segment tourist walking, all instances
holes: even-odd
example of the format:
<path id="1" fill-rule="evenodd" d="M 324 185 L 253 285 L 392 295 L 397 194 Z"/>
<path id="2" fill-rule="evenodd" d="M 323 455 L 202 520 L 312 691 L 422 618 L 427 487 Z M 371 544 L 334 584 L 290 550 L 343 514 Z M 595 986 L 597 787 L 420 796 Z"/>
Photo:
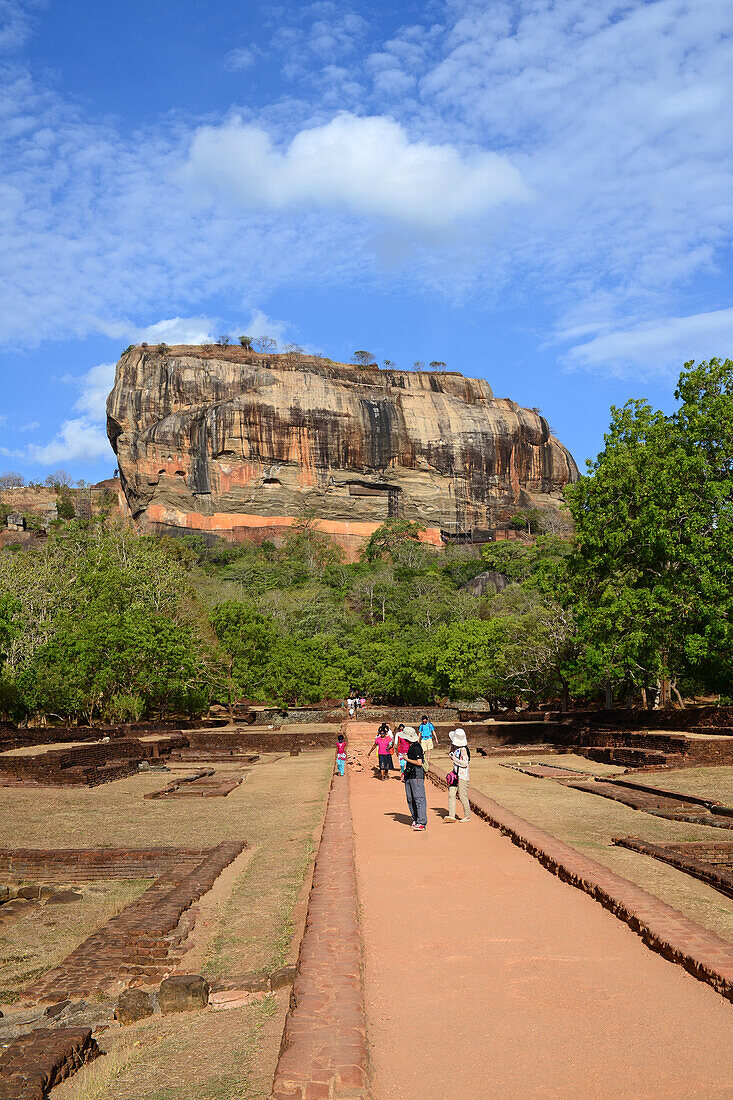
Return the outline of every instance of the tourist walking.
<path id="1" fill-rule="evenodd" d="M 467 822 L 470 818 L 470 804 L 468 795 L 470 751 L 467 746 L 467 738 L 465 732 L 461 727 L 448 734 L 451 742 L 450 758 L 453 764 L 453 770 L 448 777 L 448 817 L 444 820 L 451 821 L 457 820 Z M 456 819 L 455 812 L 456 808 L 456 791 L 463 807 L 463 818 Z"/>
<path id="2" fill-rule="evenodd" d="M 400 775 L 396 778 L 403 778 L 406 765 L 409 742 L 404 738 L 403 733 L 405 727 L 404 723 L 399 723 L 395 736 L 395 749 L 397 753 Z"/>
<path id="3" fill-rule="evenodd" d="M 344 735 L 340 733 L 337 738 L 337 751 L 336 756 L 337 772 L 339 776 L 343 776 L 345 774 L 345 770 L 347 758 L 347 747 Z"/>
<path id="4" fill-rule="evenodd" d="M 349 697 L 347 701 L 348 714 L 350 719 L 354 719 L 354 707 L 355 701 L 353 697 Z"/>
<path id="5" fill-rule="evenodd" d="M 429 768 L 432 749 L 434 744 L 437 745 L 438 741 L 433 724 L 428 719 L 426 715 L 423 715 L 419 730 L 421 742 L 427 765 Z"/>
<path id="6" fill-rule="evenodd" d="M 393 742 L 392 733 L 386 723 L 382 723 L 379 728 L 374 743 L 367 754 L 369 757 L 376 748 L 378 752 L 378 756 L 379 776 L 381 780 L 386 780 L 389 776 L 389 772 L 393 767 L 393 762 L 391 753 Z"/>
<path id="7" fill-rule="evenodd" d="M 427 823 L 427 808 L 424 781 L 425 772 L 423 764 L 424 756 L 420 737 L 414 727 L 405 726 L 402 732 L 403 739 L 408 742 L 408 748 L 404 779 L 407 803 L 412 819 L 412 829 L 419 831 L 425 831 Z"/>

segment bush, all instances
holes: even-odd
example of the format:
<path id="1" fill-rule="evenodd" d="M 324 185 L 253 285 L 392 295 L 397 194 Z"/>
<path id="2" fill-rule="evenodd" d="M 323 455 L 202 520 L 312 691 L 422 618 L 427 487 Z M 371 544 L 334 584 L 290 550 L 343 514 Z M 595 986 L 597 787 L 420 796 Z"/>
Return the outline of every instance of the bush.
<path id="1" fill-rule="evenodd" d="M 69 493 L 63 493 L 58 496 L 56 501 L 58 514 L 59 519 L 66 520 L 72 520 L 75 516 L 75 509 L 73 500 Z"/>
<path id="2" fill-rule="evenodd" d="M 130 721 L 139 721 L 145 713 L 145 702 L 140 696 L 127 694 L 114 694 L 110 700 L 107 709 L 107 716 L 113 721 L 125 722 Z"/>

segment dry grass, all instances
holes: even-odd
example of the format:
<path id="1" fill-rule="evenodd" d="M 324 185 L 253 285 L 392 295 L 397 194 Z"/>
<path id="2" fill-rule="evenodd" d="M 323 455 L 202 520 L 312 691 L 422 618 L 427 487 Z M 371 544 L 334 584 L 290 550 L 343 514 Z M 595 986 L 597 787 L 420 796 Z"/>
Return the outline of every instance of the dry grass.
<path id="1" fill-rule="evenodd" d="M 81 901 L 67 904 L 51 904 L 32 910 L 5 924 L 0 929 L 0 1004 L 10 1004 L 17 1000 L 23 987 L 48 969 L 57 965 L 76 947 L 101 925 L 142 894 L 152 879 L 133 881 L 108 881 L 76 884 L 83 896 Z"/>
<path id="2" fill-rule="evenodd" d="M 729 831 L 691 824 L 667 821 L 589 793 L 574 790 L 550 779 L 538 779 L 501 766 L 497 760 L 486 760 L 474 756 L 471 761 L 471 783 L 497 802 L 642 887 L 682 912 L 691 919 L 733 943 L 733 906 L 724 896 L 687 875 L 648 857 L 612 845 L 612 838 L 618 836 L 639 836 L 649 841 L 670 842 L 733 838 Z M 722 790 L 733 769 L 709 768 L 705 769 L 685 769 L 675 773 L 653 773 L 638 777 L 639 781 L 674 788 L 671 779 L 682 790 Z M 609 770 L 603 766 L 572 755 L 542 757 L 543 762 L 560 764 L 601 774 Z M 727 778 L 718 774 L 728 772 Z"/>
<path id="3" fill-rule="evenodd" d="M 628 777 L 633 781 L 675 792 L 685 793 L 717 801 L 728 806 L 733 806 L 733 767 L 725 766 L 697 767 L 658 772 Z"/>
<path id="4" fill-rule="evenodd" d="M 333 761 L 332 752 L 314 752 L 293 756 L 270 756 L 252 768 L 245 782 L 226 798 L 145 800 L 143 794 L 164 786 L 169 776 L 146 773 L 90 790 L 48 790 L 0 789 L 0 816 L 14 821 L 13 846 L 41 847 L 174 845 L 179 846 L 212 846 L 226 839 L 246 838 L 253 854 L 211 917 L 210 938 L 205 948 L 205 971 L 210 977 L 265 967 L 274 968 L 290 957 L 294 909 L 308 871 Z M 57 1088 L 59 1100 L 174 1100 L 223 1100 L 235 1097 L 259 1098 L 268 1096 L 288 1001 L 288 990 L 246 1009 L 151 1018 L 134 1027 L 101 1035 L 101 1043 L 116 1060 L 101 1059 L 82 1070 L 76 1079 Z M 238 766 L 214 764 L 218 772 L 238 771 Z"/>
<path id="5" fill-rule="evenodd" d="M 235 1100 L 264 1100 L 269 1096 L 288 999 L 288 991 L 281 992 L 245 1008 L 221 1012 L 191 1013 L 168 1017 L 156 1016 L 124 1030 L 103 1036 L 110 1053 L 92 1063 L 71 1080 L 54 1089 L 54 1100 Z"/>

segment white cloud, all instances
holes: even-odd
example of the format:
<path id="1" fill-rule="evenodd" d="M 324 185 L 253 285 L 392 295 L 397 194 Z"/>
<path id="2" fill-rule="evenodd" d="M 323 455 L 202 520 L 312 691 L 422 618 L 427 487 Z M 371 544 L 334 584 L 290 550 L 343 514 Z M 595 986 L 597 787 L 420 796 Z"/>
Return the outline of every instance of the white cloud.
<path id="1" fill-rule="evenodd" d="M 37 3 L 22 2 L 22 0 L 0 0 L 0 51 L 14 51 L 21 47 L 29 35 L 31 27 L 31 9 L 38 7 Z"/>
<path id="2" fill-rule="evenodd" d="M 102 363 L 93 367 L 80 379 L 71 380 L 81 385 L 81 393 L 74 406 L 76 410 L 83 413 L 93 421 L 103 422 L 106 414 L 106 400 L 114 382 L 115 370 L 115 363 Z"/>
<path id="3" fill-rule="evenodd" d="M 42 466 L 53 466 L 63 463 L 77 461 L 94 461 L 106 457 L 111 459 L 113 455 L 105 431 L 98 425 L 92 423 L 85 417 L 63 421 L 59 431 L 53 439 L 44 445 L 30 445 L 23 453 L 23 457 Z"/>
<path id="4" fill-rule="evenodd" d="M 232 71 L 242 71 L 251 67 L 255 63 L 255 58 L 253 50 L 245 47 L 239 47 L 228 52 L 225 58 L 225 67 Z"/>
<path id="5" fill-rule="evenodd" d="M 691 359 L 702 360 L 714 357 L 733 358 L 733 307 L 715 311 L 686 316 L 662 318 L 640 323 L 623 330 L 608 331 L 572 348 L 566 356 L 570 365 L 617 374 L 648 375 L 678 373 L 684 362 Z"/>
<path id="6" fill-rule="evenodd" d="M 226 194 L 246 206 L 279 210 L 294 206 L 340 207 L 359 214 L 391 219 L 431 229 L 446 227 L 461 219 L 481 217 L 503 203 L 527 200 L 531 196 L 518 171 L 507 158 L 483 150 L 462 155 L 454 145 L 410 141 L 405 129 L 390 117 L 363 118 L 344 112 L 326 124 L 300 131 L 283 151 L 276 149 L 266 131 L 235 118 L 220 127 L 200 127 L 192 141 L 189 160 L 190 178 Z"/>
<path id="7" fill-rule="evenodd" d="M 367 27 L 357 14 L 327 1 L 298 7 L 279 38 L 284 64 L 303 74 L 296 94 L 197 129 L 179 118 L 151 119 L 135 135 L 112 123 L 96 124 L 17 63 L 0 71 L 0 342 L 6 345 L 101 332 L 120 340 L 187 341 L 219 335 L 205 315 L 187 332 L 138 327 L 146 316 L 215 314 L 233 302 L 270 302 L 276 290 L 296 286 L 301 294 L 388 285 L 486 301 L 500 290 L 536 304 L 548 332 L 556 315 L 577 317 L 576 332 L 565 326 L 575 366 L 635 361 L 617 342 L 624 333 L 649 340 L 661 317 L 682 321 L 695 310 L 686 289 L 699 273 L 719 275 L 733 238 L 733 139 L 723 111 L 733 97 L 733 45 L 729 0 L 514 0 L 458 0 L 422 6 L 426 21 L 380 38 L 378 10 Z M 6 44 L 16 46 L 27 32 L 30 4 L 0 0 L 0 31 L 11 28 Z M 333 112 L 353 102 L 364 115 Z"/>
<path id="8" fill-rule="evenodd" d="M 187 344 L 204 344 L 212 342 L 214 338 L 214 322 L 209 317 L 193 317 L 187 318 L 175 317 L 170 319 L 162 320 L 150 326 L 129 330 L 130 339 L 134 343 L 146 342 L 150 343 Z"/>
<path id="9" fill-rule="evenodd" d="M 245 334 L 253 338 L 268 336 L 281 344 L 288 343 L 287 330 L 289 326 L 286 322 L 273 319 L 259 309 L 254 309 L 251 314 L 249 322 L 245 327 Z"/>

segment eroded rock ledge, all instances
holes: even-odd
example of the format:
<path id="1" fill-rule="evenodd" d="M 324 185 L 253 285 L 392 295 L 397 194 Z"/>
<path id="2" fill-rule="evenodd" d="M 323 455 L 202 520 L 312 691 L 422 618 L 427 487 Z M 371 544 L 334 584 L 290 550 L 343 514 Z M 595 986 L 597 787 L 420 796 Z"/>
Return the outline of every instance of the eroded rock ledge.
<path id="1" fill-rule="evenodd" d="M 341 542 L 360 541 L 390 515 L 422 522 L 433 542 L 440 542 L 440 533 L 492 528 L 522 507 L 557 505 L 564 486 L 579 476 L 571 454 L 552 434 L 544 417 L 507 399 L 495 398 L 488 383 L 456 374 L 364 368 L 306 356 L 258 355 L 241 347 L 152 347 L 129 348 L 117 364 L 115 383 L 108 400 L 108 435 L 118 458 L 122 485 L 132 515 L 147 527 L 204 530 L 234 538 L 270 538 L 309 507 Z"/>

